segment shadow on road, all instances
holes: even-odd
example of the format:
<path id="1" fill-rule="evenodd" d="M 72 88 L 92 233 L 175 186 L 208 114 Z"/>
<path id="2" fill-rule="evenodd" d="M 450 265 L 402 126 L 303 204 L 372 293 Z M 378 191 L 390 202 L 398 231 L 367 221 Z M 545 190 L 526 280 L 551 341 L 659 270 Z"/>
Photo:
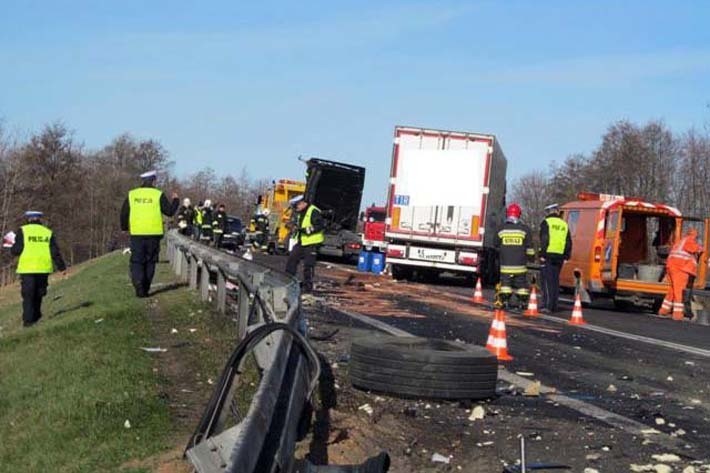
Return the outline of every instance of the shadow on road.
<path id="1" fill-rule="evenodd" d="M 329 460 L 328 455 L 328 449 L 331 427 L 330 410 L 337 406 L 337 395 L 335 389 L 335 380 L 330 363 L 323 354 L 319 353 L 318 355 L 321 366 L 321 372 L 319 382 L 318 394 L 319 402 L 315 414 L 312 439 L 309 448 L 308 460 L 315 465 L 327 465 Z M 338 438 L 345 434 L 347 437 L 347 432 L 338 432 Z"/>
<path id="2" fill-rule="evenodd" d="M 70 312 L 84 308 L 90 307 L 94 305 L 94 303 L 90 301 L 85 301 L 76 305 L 66 308 L 61 309 L 57 311 L 52 314 L 52 317 L 54 317 Z"/>
<path id="3" fill-rule="evenodd" d="M 162 293 L 167 292 L 178 289 L 182 287 L 186 287 L 188 284 L 184 282 L 180 282 L 178 283 L 172 283 L 158 288 L 153 291 L 148 295 L 151 296 L 151 297 Z"/>

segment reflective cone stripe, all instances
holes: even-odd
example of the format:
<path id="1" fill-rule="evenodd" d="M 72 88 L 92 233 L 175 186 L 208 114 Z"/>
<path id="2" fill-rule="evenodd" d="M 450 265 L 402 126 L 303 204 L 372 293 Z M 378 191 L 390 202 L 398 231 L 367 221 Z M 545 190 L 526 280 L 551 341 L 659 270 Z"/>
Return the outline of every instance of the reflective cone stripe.
<path id="1" fill-rule="evenodd" d="M 586 324 L 583 318 L 581 300 L 578 293 L 576 296 L 571 318 L 568 323 L 572 325 L 582 325 Z"/>
<path id="2" fill-rule="evenodd" d="M 494 319 L 492 322 L 486 347 L 489 351 L 495 355 L 499 361 L 510 361 L 514 358 L 508 354 L 507 347 L 507 341 L 505 325 L 504 314 L 502 310 L 496 308 Z"/>
<path id="3" fill-rule="evenodd" d="M 472 300 L 473 303 L 483 303 L 485 302 L 482 291 L 481 279 L 479 277 L 476 284 L 474 294 Z"/>
<path id="4" fill-rule="evenodd" d="M 523 315 L 530 317 L 535 317 L 539 315 L 538 308 L 536 289 L 534 285 L 531 292 L 527 309 Z"/>

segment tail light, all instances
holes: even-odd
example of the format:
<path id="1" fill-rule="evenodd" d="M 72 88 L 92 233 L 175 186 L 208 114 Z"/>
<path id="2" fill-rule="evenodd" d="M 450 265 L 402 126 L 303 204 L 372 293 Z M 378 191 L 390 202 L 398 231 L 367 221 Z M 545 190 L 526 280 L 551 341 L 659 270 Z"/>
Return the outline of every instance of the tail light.
<path id="1" fill-rule="evenodd" d="M 401 258 L 404 257 L 404 250 L 400 248 L 390 247 L 389 246 L 387 250 L 387 257 Z"/>
<path id="2" fill-rule="evenodd" d="M 600 262 L 601 260 L 601 248 L 600 246 L 596 246 L 594 249 L 594 261 L 596 262 Z"/>
<path id="3" fill-rule="evenodd" d="M 361 244 L 359 243 L 352 242 L 347 244 L 346 243 L 347 248 L 352 249 L 359 249 L 361 248 Z"/>
<path id="4" fill-rule="evenodd" d="M 469 266 L 476 266 L 478 259 L 478 255 L 475 253 L 460 253 L 458 256 L 458 263 L 462 265 Z"/>

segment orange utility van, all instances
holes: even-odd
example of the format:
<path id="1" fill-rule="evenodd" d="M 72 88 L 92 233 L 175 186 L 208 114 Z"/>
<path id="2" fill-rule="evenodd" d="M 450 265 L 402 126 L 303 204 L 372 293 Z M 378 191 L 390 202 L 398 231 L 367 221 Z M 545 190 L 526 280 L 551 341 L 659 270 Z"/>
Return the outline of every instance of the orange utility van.
<path id="1" fill-rule="evenodd" d="M 586 303 L 597 297 L 611 297 L 617 306 L 633 305 L 657 310 L 667 290 L 669 284 L 665 274 L 665 260 L 673 244 L 691 226 L 698 230 L 699 239 L 705 250 L 699 261 L 697 277 L 693 283 L 695 288 L 705 288 L 709 244 L 707 231 L 709 219 L 683 217 L 679 210 L 668 205 L 651 203 L 612 194 L 579 193 L 578 200 L 561 205 L 563 217 L 568 224 L 573 245 L 570 260 L 564 264 L 560 277 L 560 285 L 563 289 L 578 290 Z"/>

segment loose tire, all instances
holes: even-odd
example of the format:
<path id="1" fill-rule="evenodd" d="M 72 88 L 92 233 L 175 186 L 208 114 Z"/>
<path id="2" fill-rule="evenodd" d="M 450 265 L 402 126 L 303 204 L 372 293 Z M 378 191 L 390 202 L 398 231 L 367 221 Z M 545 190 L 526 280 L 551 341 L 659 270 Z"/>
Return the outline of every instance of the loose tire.
<path id="1" fill-rule="evenodd" d="M 358 388 L 410 397 L 441 399 L 481 399 L 494 397 L 497 382 L 498 364 L 496 357 L 482 347 L 444 340 L 413 337 L 399 337 L 383 336 L 355 339 L 352 344 L 350 366 L 349 368 L 352 385 Z"/>

